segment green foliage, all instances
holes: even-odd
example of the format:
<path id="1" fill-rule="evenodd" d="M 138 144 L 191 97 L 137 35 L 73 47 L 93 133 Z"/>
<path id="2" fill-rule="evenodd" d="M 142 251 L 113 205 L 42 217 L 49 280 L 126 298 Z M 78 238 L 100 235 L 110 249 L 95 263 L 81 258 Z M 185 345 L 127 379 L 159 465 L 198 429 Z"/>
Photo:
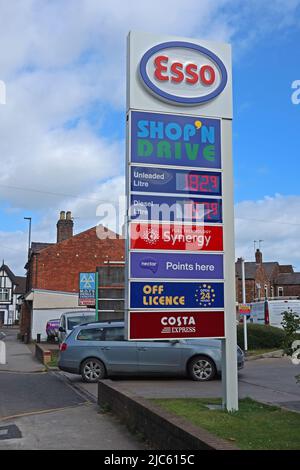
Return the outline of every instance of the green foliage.
<path id="1" fill-rule="evenodd" d="M 296 331 L 300 329 L 300 319 L 299 315 L 295 313 L 291 310 L 292 311 L 285 311 L 283 314 L 283 319 L 281 323 L 283 328 L 284 334 L 282 345 L 284 352 L 288 355 L 292 355 L 293 351 L 292 346 L 293 341 L 295 341 L 299 336 Z"/>
<path id="2" fill-rule="evenodd" d="M 284 336 L 284 332 L 282 329 L 268 325 L 252 324 L 247 324 L 248 348 L 249 350 L 262 349 L 281 349 Z M 243 325 L 239 324 L 237 328 L 237 341 L 239 346 L 244 350 L 244 340 Z"/>

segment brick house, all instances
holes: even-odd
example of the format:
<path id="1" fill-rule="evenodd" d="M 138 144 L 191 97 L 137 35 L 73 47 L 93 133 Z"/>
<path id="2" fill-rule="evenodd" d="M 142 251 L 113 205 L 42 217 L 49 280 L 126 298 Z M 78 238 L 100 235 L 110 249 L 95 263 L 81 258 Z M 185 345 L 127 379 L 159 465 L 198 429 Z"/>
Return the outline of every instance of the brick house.
<path id="1" fill-rule="evenodd" d="M 262 300 L 266 298 L 289 297 L 296 297 L 300 296 L 300 273 L 295 273 L 292 265 L 280 265 L 279 262 L 263 262 L 262 252 L 257 248 L 255 255 L 255 262 L 245 262 L 246 303 L 252 302 L 258 300 Z M 238 257 L 236 264 L 236 296 L 237 302 L 242 302 L 242 268 L 241 259 Z"/>
<path id="2" fill-rule="evenodd" d="M 38 299 L 40 311 L 48 309 L 50 318 L 55 318 L 49 310 L 63 307 L 78 308 L 79 272 L 95 272 L 98 267 L 103 265 L 108 261 L 117 261 L 124 260 L 125 247 L 123 237 L 103 227 L 94 227 L 73 236 L 73 222 L 70 211 L 66 213 L 62 211 L 57 224 L 57 243 L 42 243 L 32 242 L 28 261 L 25 266 L 27 273 L 26 292 L 21 310 L 20 333 L 31 335 L 34 310 L 34 298 Z M 106 236 L 99 238 L 97 234 L 102 229 Z"/>

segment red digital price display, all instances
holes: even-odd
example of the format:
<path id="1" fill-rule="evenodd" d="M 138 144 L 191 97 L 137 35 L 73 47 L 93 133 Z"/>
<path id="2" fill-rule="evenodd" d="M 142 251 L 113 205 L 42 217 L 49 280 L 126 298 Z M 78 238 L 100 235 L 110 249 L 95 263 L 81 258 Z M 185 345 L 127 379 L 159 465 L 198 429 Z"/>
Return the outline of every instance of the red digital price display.
<path id="1" fill-rule="evenodd" d="M 220 184 L 221 174 L 214 174 L 195 172 L 189 172 L 183 173 L 181 172 L 176 174 L 176 191 L 185 191 L 198 193 L 205 194 L 220 195 Z"/>
<path id="2" fill-rule="evenodd" d="M 221 199 L 212 200 L 198 199 L 200 200 L 194 199 L 189 201 L 185 200 L 177 200 L 178 207 L 182 212 L 183 218 L 186 220 L 198 222 L 207 222 L 222 223 L 222 203 Z"/>
<path id="3" fill-rule="evenodd" d="M 215 196 L 222 196 L 222 179 L 221 172 L 204 171 L 163 168 L 157 168 L 137 166 L 132 166 L 130 174 L 131 176 L 131 191 L 137 193 L 147 192 L 150 193 L 173 194 L 184 194 Z"/>

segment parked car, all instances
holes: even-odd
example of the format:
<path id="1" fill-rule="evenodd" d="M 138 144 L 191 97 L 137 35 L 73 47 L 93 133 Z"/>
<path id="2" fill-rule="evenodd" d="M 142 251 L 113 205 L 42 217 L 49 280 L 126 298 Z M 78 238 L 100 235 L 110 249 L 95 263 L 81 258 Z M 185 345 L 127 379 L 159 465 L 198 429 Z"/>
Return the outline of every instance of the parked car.
<path id="1" fill-rule="evenodd" d="M 76 326 L 60 346 L 60 352 L 58 366 L 61 370 L 76 374 L 81 374 L 83 381 L 88 382 L 95 382 L 107 376 L 130 375 L 186 375 L 196 381 L 206 381 L 211 380 L 221 372 L 221 341 L 213 339 L 193 339 L 162 341 L 127 341 L 124 337 L 124 322 L 95 322 Z M 244 352 L 237 346 L 237 361 L 239 370 L 244 366 Z"/>
<path id="2" fill-rule="evenodd" d="M 54 341 L 59 338 L 58 337 L 60 321 L 60 319 L 52 319 L 47 322 L 46 327 L 47 341 Z"/>
<path id="3" fill-rule="evenodd" d="M 83 323 L 95 321 L 95 317 L 96 313 L 94 309 L 85 309 L 87 310 L 82 310 L 66 312 L 61 315 L 60 320 L 58 336 L 59 340 L 59 343 L 62 343 L 67 336 L 69 335 L 73 328 Z"/>

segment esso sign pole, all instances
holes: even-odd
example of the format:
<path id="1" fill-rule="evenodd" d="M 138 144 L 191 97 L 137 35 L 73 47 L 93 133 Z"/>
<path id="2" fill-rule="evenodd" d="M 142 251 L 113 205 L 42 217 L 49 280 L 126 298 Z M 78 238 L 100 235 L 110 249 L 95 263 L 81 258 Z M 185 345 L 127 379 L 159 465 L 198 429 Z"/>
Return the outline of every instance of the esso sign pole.
<path id="1" fill-rule="evenodd" d="M 238 410 L 237 355 L 235 284 L 232 140 L 232 80 L 231 47 L 227 44 L 191 39 L 131 32 L 128 37 L 127 62 L 127 153 L 126 176 L 127 207 L 125 316 L 128 341 L 167 340 L 195 338 L 218 338 L 222 344 L 222 387 L 223 407 L 230 411 Z"/>

